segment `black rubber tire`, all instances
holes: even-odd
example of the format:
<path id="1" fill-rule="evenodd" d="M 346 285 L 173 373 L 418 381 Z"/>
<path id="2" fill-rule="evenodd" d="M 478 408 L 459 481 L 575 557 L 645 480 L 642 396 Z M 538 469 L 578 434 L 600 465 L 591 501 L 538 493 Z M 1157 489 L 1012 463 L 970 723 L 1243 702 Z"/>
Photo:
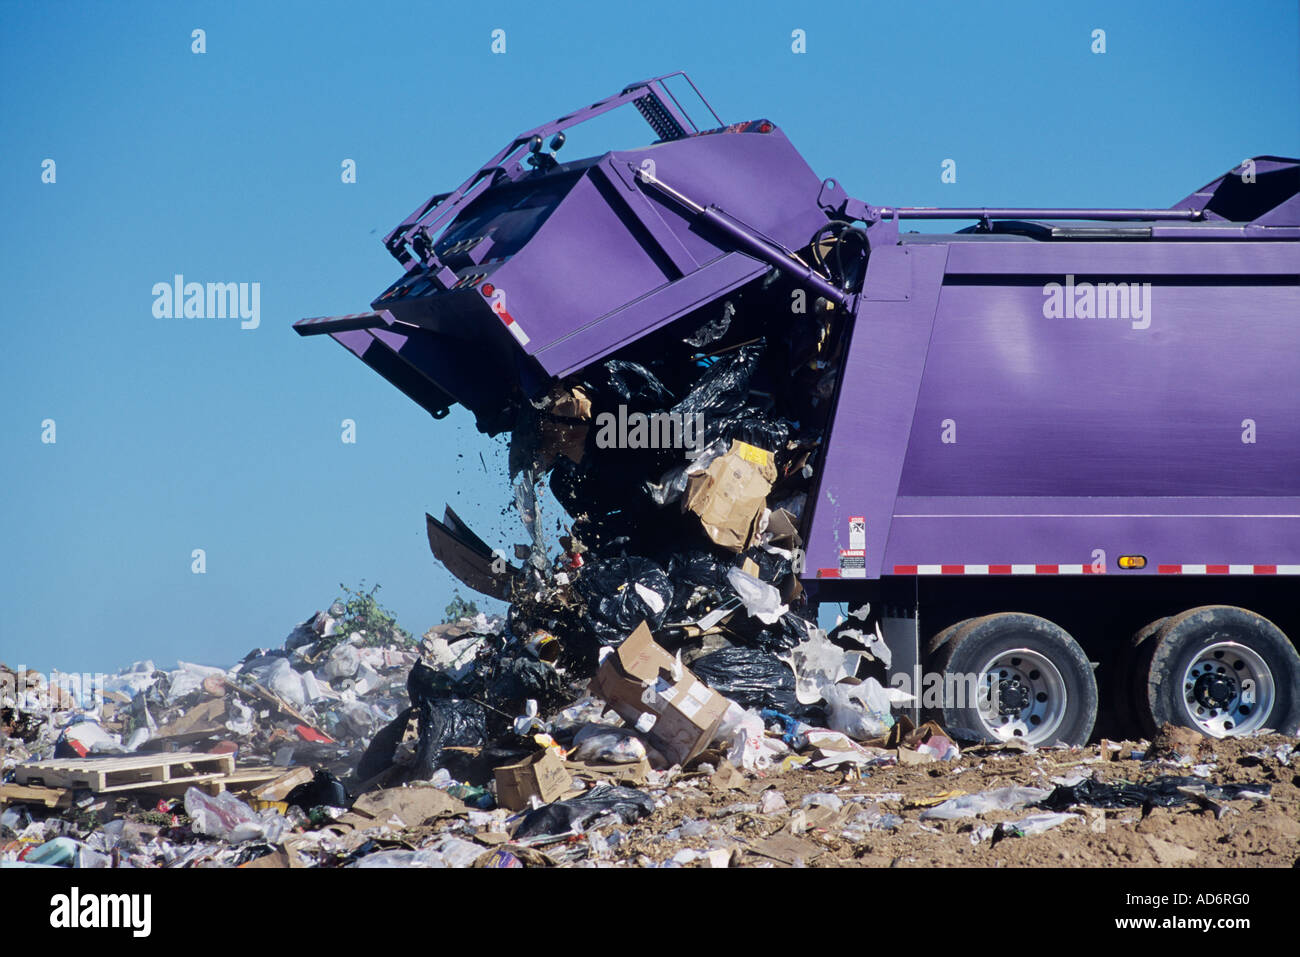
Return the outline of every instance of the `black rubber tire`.
<path id="1" fill-rule="evenodd" d="M 1123 643 L 1119 668 L 1114 673 L 1110 688 L 1117 714 L 1124 722 L 1130 734 L 1138 734 L 1150 737 L 1153 733 L 1153 719 L 1149 710 L 1146 692 L 1146 681 L 1155 644 L 1154 638 L 1170 618 L 1164 617 L 1149 623 L 1134 633 L 1127 643 Z"/>
<path id="2" fill-rule="evenodd" d="M 1272 674 L 1275 686 L 1275 700 L 1264 726 L 1294 737 L 1300 730 L 1300 655 L 1286 635 L 1272 622 L 1249 610 L 1233 606 L 1214 605 L 1194 608 L 1168 619 L 1152 641 L 1149 660 L 1143 672 L 1141 703 L 1147 713 L 1148 729 L 1152 733 L 1166 723 L 1196 728 L 1183 703 L 1182 675 L 1202 648 L 1217 641 L 1230 640 L 1250 647 L 1264 660 Z"/>
<path id="3" fill-rule="evenodd" d="M 932 636 L 925 649 L 925 659 L 930 660 L 934 658 L 939 650 L 949 641 L 958 630 L 978 620 L 979 619 L 968 619 L 958 622 L 946 628 Z"/>
<path id="4" fill-rule="evenodd" d="M 955 623 L 933 635 L 925 647 L 922 659 L 925 673 L 936 673 L 941 671 L 939 653 L 960 630 L 980 620 L 972 618 Z M 942 708 L 922 707 L 919 712 L 923 721 L 934 721 L 942 725 L 946 724 Z M 914 693 L 921 697 L 922 689 L 914 689 Z"/>
<path id="5" fill-rule="evenodd" d="M 1060 672 L 1065 687 L 1066 709 L 1060 727 L 1050 743 L 1060 742 L 1070 745 L 1085 745 L 1092 735 L 1098 712 L 1098 690 L 1092 666 L 1079 644 L 1061 627 L 1045 619 L 1028 614 L 1011 612 L 989 615 L 959 623 L 947 640 L 939 644 L 929 666 L 932 672 L 944 674 L 967 674 L 975 671 L 1000 652 L 1022 647 L 1038 652 L 1054 664 Z M 945 701 L 939 712 L 941 724 L 947 727 L 971 729 L 990 741 L 996 739 L 985 731 L 975 706 L 956 707 Z"/>

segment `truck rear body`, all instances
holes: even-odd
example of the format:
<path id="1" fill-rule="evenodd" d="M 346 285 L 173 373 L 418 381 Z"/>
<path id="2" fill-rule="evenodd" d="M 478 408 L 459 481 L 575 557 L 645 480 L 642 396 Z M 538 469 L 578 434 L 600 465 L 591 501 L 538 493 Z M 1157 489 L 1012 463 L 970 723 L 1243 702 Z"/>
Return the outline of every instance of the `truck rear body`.
<path id="1" fill-rule="evenodd" d="M 1264 597 L 1250 607 L 1300 629 L 1294 602 L 1279 590 L 1300 571 L 1300 393 L 1293 371 L 1300 344 L 1300 161 L 1266 155 L 1249 160 L 1166 209 L 942 209 L 870 205 L 849 195 L 839 180 L 818 178 L 774 122 L 764 119 L 703 129 L 682 110 L 664 76 L 518 136 L 458 189 L 423 203 L 385 239 L 405 272 L 361 314 L 300 321 L 302 335 L 328 333 L 438 419 L 457 401 L 474 413 L 481 432 L 512 430 L 519 410 L 598 362 L 649 351 L 693 328 L 737 294 L 770 298 L 768 313 L 789 309 L 790 286 L 805 293 L 810 307 L 790 311 L 792 325 L 809 312 L 835 317 L 841 348 L 802 524 L 802 584 L 811 601 L 881 601 L 897 671 L 921 667 L 927 637 L 950 625 L 1013 608 L 1061 621 L 1089 649 L 1116 646 L 1149 614 L 1159 624 L 1195 600 L 1185 582 L 1215 579 L 1217 600 L 1243 601 L 1257 588 Z M 555 157 L 566 128 L 617 107 L 639 109 L 659 138 L 649 146 L 568 162 Z M 907 232 L 900 226 L 934 220 L 975 223 L 955 233 Z M 830 269 L 827 250 L 851 260 Z"/>

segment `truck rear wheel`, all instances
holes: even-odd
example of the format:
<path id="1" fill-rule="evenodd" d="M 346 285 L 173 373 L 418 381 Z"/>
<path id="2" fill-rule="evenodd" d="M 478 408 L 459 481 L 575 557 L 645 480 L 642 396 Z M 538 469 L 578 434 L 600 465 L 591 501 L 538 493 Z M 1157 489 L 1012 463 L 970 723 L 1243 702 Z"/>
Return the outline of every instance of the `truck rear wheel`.
<path id="1" fill-rule="evenodd" d="M 1149 736 L 1152 732 L 1149 726 L 1152 720 L 1148 710 L 1145 686 L 1157 634 L 1168 621 L 1168 617 L 1162 617 L 1142 627 L 1128 641 L 1116 647 L 1117 667 L 1107 677 L 1108 689 L 1115 713 L 1122 723 L 1120 733 L 1126 736 L 1139 733 Z"/>
<path id="2" fill-rule="evenodd" d="M 1267 619 L 1245 609 L 1231 606 L 1207 606 L 1191 609 L 1167 620 L 1154 638 L 1141 692 L 1148 733 L 1167 723 L 1195 728 L 1204 734 L 1216 738 L 1245 735 L 1270 728 L 1294 736 L 1300 726 L 1300 656 L 1285 634 Z"/>
<path id="3" fill-rule="evenodd" d="M 940 717 L 946 727 L 968 729 L 990 741 L 1018 738 L 1036 746 L 1058 743 L 1082 745 L 1090 738 L 1097 718 L 1098 694 L 1092 666 L 1076 641 L 1058 625 L 1038 617 L 1021 613 L 1001 613 L 961 622 L 938 648 L 929 668 L 943 675 L 944 691 Z"/>

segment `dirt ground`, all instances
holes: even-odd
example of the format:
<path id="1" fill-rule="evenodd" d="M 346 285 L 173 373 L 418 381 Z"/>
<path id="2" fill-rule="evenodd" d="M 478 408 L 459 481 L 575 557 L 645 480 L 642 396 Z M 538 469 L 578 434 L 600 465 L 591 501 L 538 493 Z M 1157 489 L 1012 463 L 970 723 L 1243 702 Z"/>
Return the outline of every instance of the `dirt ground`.
<path id="1" fill-rule="evenodd" d="M 1179 734 L 1176 741 L 1130 742 L 1105 748 L 1110 759 L 1102 761 L 1102 744 L 1080 749 L 1044 749 L 1028 754 L 969 749 L 958 760 L 919 765 L 867 768 L 862 775 L 792 768 L 784 773 L 711 775 L 708 768 L 681 779 L 659 796 L 665 806 L 615 836 L 605 860 L 627 866 L 654 866 L 675 860 L 679 866 L 950 867 L 1050 866 L 1055 867 L 1291 867 L 1300 865 L 1300 752 L 1294 740 L 1278 736 L 1212 741 Z M 1201 777 L 1206 784 L 1270 785 L 1269 799 L 1191 800 L 1179 807 L 1067 808 L 1081 816 L 1039 835 L 1021 836 L 1006 832 L 987 837 L 988 827 L 1042 813 L 1042 809 L 996 810 L 963 820 L 919 820 L 923 809 L 953 791 L 972 793 L 1011 785 L 1053 788 L 1052 779 L 1069 779 L 1083 774 L 1110 783 L 1141 783 L 1163 775 Z M 888 823 L 890 814 L 902 819 L 894 829 L 866 829 L 852 822 L 863 815 Z M 816 804 L 801 809 L 807 795 L 832 794 L 845 804 L 837 810 Z M 770 789 L 781 792 L 786 808 L 772 809 L 780 800 L 769 796 L 767 814 L 759 803 Z M 1127 756 L 1133 749 L 1143 752 L 1140 760 Z M 563 848 L 547 848 L 553 856 L 562 856 Z"/>

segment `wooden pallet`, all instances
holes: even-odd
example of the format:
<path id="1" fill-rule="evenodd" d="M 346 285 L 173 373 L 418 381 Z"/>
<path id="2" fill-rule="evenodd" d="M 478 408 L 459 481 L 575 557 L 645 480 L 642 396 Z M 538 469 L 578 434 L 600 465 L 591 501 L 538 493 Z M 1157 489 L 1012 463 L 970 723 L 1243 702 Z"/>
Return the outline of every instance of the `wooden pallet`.
<path id="1" fill-rule="evenodd" d="M 72 805 L 72 792 L 65 789 L 54 789 L 13 784 L 0 785 L 0 806 L 28 804 L 39 804 L 49 808 L 65 809 Z"/>
<path id="2" fill-rule="evenodd" d="M 28 786 L 71 789 L 87 789 L 95 793 L 110 793 L 155 788 L 159 786 L 206 782 L 227 777 L 235 773 L 235 759 L 233 754 L 204 754 L 188 752 L 175 752 L 133 756 L 54 760 L 19 765 L 16 769 L 16 783 Z"/>

